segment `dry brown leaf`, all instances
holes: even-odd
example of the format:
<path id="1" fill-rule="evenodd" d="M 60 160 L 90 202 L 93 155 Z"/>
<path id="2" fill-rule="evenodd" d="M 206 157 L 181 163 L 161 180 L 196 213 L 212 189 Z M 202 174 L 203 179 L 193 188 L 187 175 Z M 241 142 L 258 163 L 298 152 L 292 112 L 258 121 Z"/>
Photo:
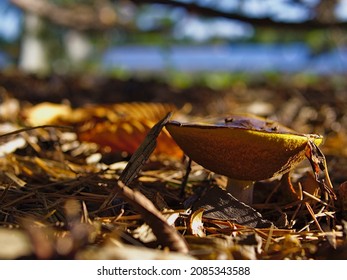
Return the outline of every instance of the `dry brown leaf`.
<path id="1" fill-rule="evenodd" d="M 108 105 L 96 105 L 83 108 L 72 109 L 69 105 L 63 104 L 57 104 L 45 102 L 24 110 L 24 118 L 29 125 L 62 124 L 71 126 L 75 128 L 80 141 L 92 142 L 98 144 L 103 152 L 113 152 L 133 154 L 139 146 L 151 128 L 157 122 L 165 115 L 169 112 L 177 110 L 174 105 L 158 103 L 123 103 Z M 165 154 L 179 158 L 184 154 L 177 146 L 167 131 L 163 131 L 158 138 L 158 143 L 155 154 Z"/>
<path id="2" fill-rule="evenodd" d="M 191 214 L 190 219 L 189 226 L 188 228 L 190 232 L 192 235 L 202 237 L 206 236 L 204 228 L 204 225 L 202 220 L 204 209 L 198 209 Z"/>
<path id="3" fill-rule="evenodd" d="M 347 211 L 347 181 L 340 184 L 340 185 L 338 189 L 339 201 L 341 206 L 344 211 Z"/>
<path id="4" fill-rule="evenodd" d="M 336 199 L 336 195 L 333 188 L 328 171 L 328 170 L 325 157 L 321 150 L 319 148 L 313 141 L 309 141 L 306 150 L 306 156 L 308 159 L 312 167 L 316 181 L 319 182 L 321 189 L 324 194 L 328 196 L 329 199 Z M 321 172 L 323 172 L 323 179 L 319 178 Z"/>
<path id="5" fill-rule="evenodd" d="M 301 182 L 302 190 L 314 196 L 318 197 L 320 196 L 319 191 L 320 193 L 320 186 L 319 184 L 312 174 L 313 173 L 307 173 L 299 180 L 300 184 Z"/>
<path id="6" fill-rule="evenodd" d="M 239 201 L 232 196 L 224 190 L 215 186 L 211 186 L 213 187 L 208 188 L 193 205 L 193 212 L 196 209 L 205 209 L 203 216 L 209 218 L 218 220 L 231 221 L 241 225 L 245 225 L 251 227 L 263 228 L 271 226 L 272 223 L 264 219 L 261 214 L 251 207 Z"/>

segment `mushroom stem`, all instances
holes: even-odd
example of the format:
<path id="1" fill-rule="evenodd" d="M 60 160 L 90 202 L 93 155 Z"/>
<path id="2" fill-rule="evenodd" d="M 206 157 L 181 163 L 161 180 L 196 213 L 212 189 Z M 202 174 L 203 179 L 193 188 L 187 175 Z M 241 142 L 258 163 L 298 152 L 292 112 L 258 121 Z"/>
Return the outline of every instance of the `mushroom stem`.
<path id="1" fill-rule="evenodd" d="M 251 205 L 253 201 L 253 190 L 254 182 L 252 181 L 248 181 L 233 179 L 229 177 L 228 177 L 226 189 L 227 192 L 240 201 L 243 202 L 248 205 Z"/>

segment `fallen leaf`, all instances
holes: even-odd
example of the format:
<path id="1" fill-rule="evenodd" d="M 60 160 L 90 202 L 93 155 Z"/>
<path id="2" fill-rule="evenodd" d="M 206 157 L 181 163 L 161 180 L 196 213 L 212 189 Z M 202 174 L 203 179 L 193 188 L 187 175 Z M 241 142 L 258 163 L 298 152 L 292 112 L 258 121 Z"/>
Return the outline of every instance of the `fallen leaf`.
<path id="1" fill-rule="evenodd" d="M 340 185 L 338 189 L 339 201 L 341 206 L 344 211 L 347 211 L 347 181 L 346 181 L 341 184 Z"/>
<path id="2" fill-rule="evenodd" d="M 190 232 L 192 235 L 201 237 L 206 236 L 204 229 L 204 226 L 202 220 L 204 209 L 202 208 L 203 209 L 199 209 L 193 212 L 190 217 L 189 226 L 188 228 Z"/>
<path id="3" fill-rule="evenodd" d="M 216 186 L 212 186 L 205 191 L 201 196 L 193 205 L 192 210 L 195 211 L 199 209 L 204 209 L 203 217 L 214 219 L 231 221 L 241 225 L 252 227 L 261 228 L 270 227 L 272 223 L 263 218 L 261 214 L 251 207 L 242 202 L 241 202 L 222 189 Z"/>
<path id="4" fill-rule="evenodd" d="M 11 260 L 23 257 L 28 256 L 32 253 L 33 249 L 30 240 L 29 236 L 23 231 L 16 229 L 12 229 L 0 228 L 0 259 L 2 260 L 6 259 Z"/>
<path id="5" fill-rule="evenodd" d="M 26 121 L 29 125 L 34 126 L 57 124 L 61 118 L 65 118 L 69 116 L 73 115 L 73 110 L 69 105 L 65 104 L 59 104 L 47 102 L 44 102 L 37 105 L 28 108 L 24 110 L 23 114 Z"/>
<path id="6" fill-rule="evenodd" d="M 59 104 L 44 102 L 26 109 L 23 113 L 25 122 L 31 126 L 46 125 L 66 125 L 74 127 L 80 141 L 92 142 L 98 144 L 103 152 L 116 152 L 120 153 L 125 152 L 132 155 L 143 141 L 150 130 L 161 118 L 169 112 L 178 110 L 173 105 L 161 103 L 148 103 L 142 102 L 126 103 L 122 103 L 107 105 L 96 105 L 73 109 L 68 104 Z M 158 144 L 154 154 L 164 154 L 178 158 L 182 157 L 182 152 L 173 140 L 167 131 L 163 131 L 158 138 Z"/>

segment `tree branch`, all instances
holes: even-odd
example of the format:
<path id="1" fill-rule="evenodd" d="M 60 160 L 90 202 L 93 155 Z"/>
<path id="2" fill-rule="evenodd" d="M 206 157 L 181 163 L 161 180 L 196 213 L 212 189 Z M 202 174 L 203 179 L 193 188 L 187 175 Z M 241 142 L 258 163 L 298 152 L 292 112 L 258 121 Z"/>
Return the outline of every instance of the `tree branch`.
<path id="1" fill-rule="evenodd" d="M 45 0 L 10 0 L 13 4 L 26 11 L 34 13 L 49 20 L 53 23 L 71 28 L 82 30 L 104 30 L 120 26 L 124 27 L 123 22 L 118 22 L 118 18 L 116 12 L 108 1 L 97 2 L 99 5 L 84 5 L 84 4 L 60 6 Z M 305 31 L 315 29 L 343 29 L 347 28 L 347 21 L 328 21 L 313 19 L 301 22 L 290 22 L 276 21 L 269 17 L 256 18 L 235 12 L 230 12 L 200 5 L 194 2 L 190 3 L 182 2 L 175 0 L 131 0 L 135 5 L 150 4 L 161 4 L 170 6 L 183 8 L 190 13 L 195 13 L 205 17 L 209 17 L 213 18 L 218 17 L 234 20 L 250 24 L 257 28 L 279 28 L 298 31 Z"/>
<path id="2" fill-rule="evenodd" d="M 189 12 L 198 14 L 202 16 L 209 17 L 221 17 L 232 20 L 235 20 L 250 24 L 256 27 L 269 28 L 281 28 L 293 30 L 304 31 L 315 29 L 340 29 L 347 28 L 347 22 L 343 21 L 322 22 L 316 19 L 309 20 L 301 22 L 289 22 L 275 21 L 269 17 L 259 18 L 255 18 L 247 16 L 237 13 L 227 12 L 204 6 L 194 3 L 189 3 L 181 2 L 173 0 L 133 0 L 131 1 L 138 5 L 143 4 L 159 4 L 168 5 L 176 7 L 180 7 L 185 9 Z"/>
<path id="3" fill-rule="evenodd" d="M 61 6 L 56 5 L 48 1 L 42 0 L 11 0 L 11 3 L 24 10 L 30 12 L 47 19 L 56 24 L 63 26 L 80 30 L 104 30 L 117 26 L 117 17 L 115 11 L 108 4 L 108 2 L 102 2 L 105 4 L 97 6 L 98 5 L 93 6 L 80 4 L 77 5 Z"/>

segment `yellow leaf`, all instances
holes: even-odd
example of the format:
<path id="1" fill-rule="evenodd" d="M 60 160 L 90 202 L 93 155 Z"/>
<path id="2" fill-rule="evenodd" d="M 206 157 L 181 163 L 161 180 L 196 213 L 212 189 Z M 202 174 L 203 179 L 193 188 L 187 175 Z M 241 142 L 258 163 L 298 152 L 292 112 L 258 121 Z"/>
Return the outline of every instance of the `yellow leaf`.
<path id="1" fill-rule="evenodd" d="M 26 120 L 30 125 L 35 126 L 52 124 L 56 124 L 60 119 L 71 115 L 73 111 L 69 105 L 63 104 L 57 104 L 48 102 L 44 102 L 34 106 L 25 110 L 24 109 L 24 113 Z"/>
<path id="2" fill-rule="evenodd" d="M 202 237 L 206 236 L 204 229 L 202 219 L 204 210 L 205 209 L 201 208 L 192 213 L 191 217 L 190 218 L 189 229 L 191 232 L 191 234 L 197 236 Z"/>

